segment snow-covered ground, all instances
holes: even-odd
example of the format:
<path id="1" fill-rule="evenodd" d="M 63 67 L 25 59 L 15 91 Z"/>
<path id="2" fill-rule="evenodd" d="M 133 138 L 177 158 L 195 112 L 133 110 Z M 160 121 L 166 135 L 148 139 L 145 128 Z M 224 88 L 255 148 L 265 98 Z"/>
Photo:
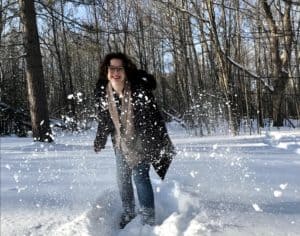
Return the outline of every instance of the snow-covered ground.
<path id="1" fill-rule="evenodd" d="M 155 236 L 238 235 L 300 235 L 300 130 L 274 131 L 259 135 L 232 137 L 228 136 L 190 137 L 181 129 L 170 127 L 170 134 L 176 146 L 178 153 L 170 168 L 165 181 L 161 181 L 152 170 L 151 175 L 155 192 L 156 210 L 156 226 L 141 226 L 138 216 L 121 231 L 117 227 L 121 207 L 115 177 L 115 163 L 111 143 L 99 154 L 94 154 L 92 146 L 95 130 L 82 134 L 57 134 L 54 144 L 34 143 L 31 138 L 1 137 L 1 236 L 26 235 L 53 235 L 136 236 Z"/>

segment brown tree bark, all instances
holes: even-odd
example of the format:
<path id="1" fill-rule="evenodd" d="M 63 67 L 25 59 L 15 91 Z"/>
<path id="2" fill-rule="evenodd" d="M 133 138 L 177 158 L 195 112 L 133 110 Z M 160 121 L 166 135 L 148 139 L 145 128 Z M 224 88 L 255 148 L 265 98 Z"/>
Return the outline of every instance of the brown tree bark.
<path id="1" fill-rule="evenodd" d="M 238 132 L 237 127 L 237 121 L 236 117 L 237 117 L 236 113 L 234 113 L 232 107 L 233 103 L 231 97 L 230 85 L 229 76 L 229 69 L 226 60 L 226 55 L 224 55 L 224 51 L 227 52 L 222 49 L 221 43 L 218 36 L 216 19 L 215 18 L 214 5 L 213 1 L 209 0 L 206 1 L 208 11 L 209 19 L 211 26 L 211 36 L 212 44 L 214 48 L 216 55 L 216 61 L 219 67 L 218 76 L 219 81 L 219 85 L 223 92 L 224 97 L 226 102 L 229 127 L 229 132 L 234 135 L 237 135 Z"/>
<path id="2" fill-rule="evenodd" d="M 64 69 L 63 64 L 63 59 L 61 53 L 60 46 L 61 48 L 60 43 L 61 43 L 58 37 L 57 26 L 58 28 L 58 24 L 56 21 L 56 17 L 53 15 L 55 14 L 52 7 L 51 7 L 49 11 L 49 13 L 51 17 L 51 23 L 53 35 L 53 45 L 55 50 L 54 50 L 57 57 L 57 61 L 60 77 L 61 93 L 59 104 L 60 102 L 60 113 L 64 113 L 63 114 L 67 111 L 67 102 L 68 104 L 67 97 L 66 82 L 66 78 Z"/>
<path id="3" fill-rule="evenodd" d="M 270 51 L 272 63 L 272 75 L 274 83 L 274 90 L 272 94 L 272 110 L 273 126 L 283 126 L 283 120 L 284 118 L 282 106 L 282 101 L 288 81 L 289 77 L 288 72 L 288 66 L 290 63 L 291 52 L 292 42 L 292 36 L 291 38 L 292 31 L 290 15 L 291 7 L 291 3 L 285 2 L 285 11 L 283 15 L 282 14 L 283 19 L 282 28 L 281 30 L 284 35 L 284 41 L 281 45 L 279 38 L 280 29 L 277 25 L 271 10 L 271 5 L 269 5 L 267 0 L 262 1 L 262 6 L 265 13 L 269 29 L 270 29 Z M 280 55 L 280 46 L 284 47 L 283 48 L 282 55 Z"/>
<path id="4" fill-rule="evenodd" d="M 19 0 L 20 11 L 20 15 L 23 26 L 24 43 L 26 64 L 26 77 L 28 92 L 28 97 L 30 109 L 33 137 L 35 141 L 52 142 L 51 131 L 49 124 L 48 106 L 47 104 L 43 72 L 42 59 L 40 48 L 39 39 L 36 20 L 36 15 L 35 8 L 33 0 Z"/>

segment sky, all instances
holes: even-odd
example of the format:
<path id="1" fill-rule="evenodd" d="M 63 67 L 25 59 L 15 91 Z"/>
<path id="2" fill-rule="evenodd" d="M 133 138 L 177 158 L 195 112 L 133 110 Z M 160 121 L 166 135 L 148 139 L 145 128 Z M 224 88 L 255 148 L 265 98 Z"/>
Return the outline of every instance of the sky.
<path id="1" fill-rule="evenodd" d="M 243 235 L 300 235 L 300 129 L 290 129 L 263 131 L 261 135 L 221 136 L 198 137 L 192 136 L 173 123 L 167 127 L 178 152 L 163 182 L 151 169 L 151 178 L 155 194 L 156 226 L 141 225 L 139 215 L 122 230 L 118 229 L 119 217 L 122 210 L 115 177 L 115 159 L 110 140 L 105 149 L 98 154 L 94 153 L 92 144 L 96 132 L 95 128 L 88 131 L 76 134 L 56 131 L 54 144 L 33 142 L 31 138 L 1 137 L 1 235 L 61 235 L 129 236 L 140 235 L 154 236 Z"/>

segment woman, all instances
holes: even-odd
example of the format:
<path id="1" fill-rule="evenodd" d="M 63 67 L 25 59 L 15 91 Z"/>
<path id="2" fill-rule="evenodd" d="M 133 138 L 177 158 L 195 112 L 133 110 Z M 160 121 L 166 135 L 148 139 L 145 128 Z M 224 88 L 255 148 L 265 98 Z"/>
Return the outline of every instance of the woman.
<path id="1" fill-rule="evenodd" d="M 140 207 L 141 219 L 143 224 L 154 225 L 155 221 L 154 202 L 154 196 L 151 181 L 149 175 L 150 166 L 152 165 L 159 176 L 163 179 L 171 162 L 174 152 L 174 148 L 169 138 L 165 124 L 156 104 L 153 96 L 152 91 L 156 87 L 156 83 L 152 75 L 147 74 L 145 71 L 139 70 L 125 54 L 119 53 L 112 53 L 105 56 L 103 63 L 100 66 L 100 74 L 95 91 L 99 111 L 98 116 L 99 125 L 94 143 L 94 148 L 97 153 L 105 147 L 108 136 L 111 135 L 116 158 L 117 174 L 117 181 L 123 208 L 120 223 L 120 228 L 124 228 L 135 216 L 135 202 L 132 181 L 132 176 L 135 183 Z"/>

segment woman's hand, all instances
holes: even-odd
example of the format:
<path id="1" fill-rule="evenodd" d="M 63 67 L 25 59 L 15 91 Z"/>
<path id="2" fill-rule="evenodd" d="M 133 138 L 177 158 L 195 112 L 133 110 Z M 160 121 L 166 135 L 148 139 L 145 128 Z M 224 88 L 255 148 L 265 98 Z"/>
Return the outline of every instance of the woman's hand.
<path id="1" fill-rule="evenodd" d="M 101 143 L 96 139 L 95 138 L 94 145 L 94 151 L 97 153 L 101 151 L 101 149 L 105 148 L 101 145 Z"/>

